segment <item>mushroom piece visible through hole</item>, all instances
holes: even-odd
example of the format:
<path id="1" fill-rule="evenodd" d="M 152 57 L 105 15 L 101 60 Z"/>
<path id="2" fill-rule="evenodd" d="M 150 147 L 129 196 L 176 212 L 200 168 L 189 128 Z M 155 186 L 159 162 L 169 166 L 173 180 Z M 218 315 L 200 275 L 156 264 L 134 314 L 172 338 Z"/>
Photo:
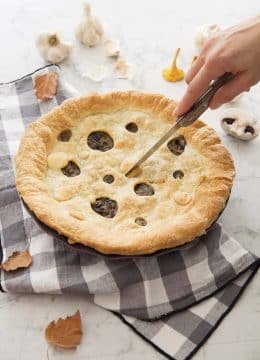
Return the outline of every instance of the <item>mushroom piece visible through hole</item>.
<path id="1" fill-rule="evenodd" d="M 60 141 L 64 142 L 68 142 L 70 139 L 72 135 L 72 131 L 68 129 L 67 129 L 63 131 L 58 135 L 57 139 Z"/>
<path id="2" fill-rule="evenodd" d="M 67 165 L 61 169 L 62 172 L 65 176 L 70 177 L 78 176 L 80 173 L 81 172 L 79 166 L 75 163 L 73 161 L 69 161 Z"/>
<path id="3" fill-rule="evenodd" d="M 97 198 L 94 203 L 91 203 L 91 207 L 93 211 L 106 218 L 111 218 L 115 217 L 116 214 L 118 209 L 118 206 L 116 201 L 106 197 L 100 197 L 102 198 Z"/>
<path id="4" fill-rule="evenodd" d="M 136 133 L 138 130 L 138 126 L 135 124 L 137 123 L 131 122 L 129 123 L 125 126 L 126 130 L 130 131 L 128 132 Z"/>
<path id="5" fill-rule="evenodd" d="M 135 219 L 135 223 L 138 225 L 142 226 L 146 226 L 147 225 L 147 221 L 143 218 L 142 217 L 138 217 Z"/>
<path id="6" fill-rule="evenodd" d="M 172 139 L 167 143 L 167 146 L 169 150 L 170 151 L 174 154 L 178 156 L 181 155 L 184 151 L 186 145 L 186 141 L 184 137 L 185 136 L 180 135 L 179 136 Z"/>
<path id="7" fill-rule="evenodd" d="M 109 184 L 113 183 L 114 181 L 114 176 L 110 174 L 107 174 L 109 175 L 105 175 L 103 178 L 103 181 Z"/>
<path id="8" fill-rule="evenodd" d="M 113 148 L 114 144 L 114 142 L 111 136 L 107 133 L 103 131 L 95 131 L 91 133 L 90 133 L 87 139 L 87 143 L 90 148 L 94 150 L 99 150 L 97 151 L 105 152 Z"/>
<path id="9" fill-rule="evenodd" d="M 177 170 L 173 172 L 173 177 L 176 179 L 182 179 L 184 176 L 184 174 L 182 170 Z"/>
<path id="10" fill-rule="evenodd" d="M 135 193 L 140 196 L 150 196 L 154 195 L 154 190 L 152 186 L 148 184 L 144 183 L 138 183 L 140 184 L 136 184 L 134 188 Z"/>

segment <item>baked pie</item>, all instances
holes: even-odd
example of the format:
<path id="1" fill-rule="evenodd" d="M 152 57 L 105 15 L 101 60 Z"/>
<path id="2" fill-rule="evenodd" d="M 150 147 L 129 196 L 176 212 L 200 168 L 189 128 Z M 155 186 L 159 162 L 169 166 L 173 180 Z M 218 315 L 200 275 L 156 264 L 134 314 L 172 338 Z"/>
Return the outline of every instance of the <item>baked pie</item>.
<path id="1" fill-rule="evenodd" d="M 113 92 L 105 95 L 97 94 L 67 100 L 37 121 L 29 125 L 21 141 L 16 159 L 16 182 L 19 193 L 29 207 L 41 221 L 68 238 L 69 243 L 80 243 L 104 253 L 129 255 L 146 254 L 183 244 L 204 233 L 218 216 L 224 207 L 230 192 L 235 172 L 231 155 L 221 143 L 215 131 L 199 120 L 189 127 L 180 129 L 178 133 L 149 158 L 131 178 L 127 178 L 125 174 L 138 158 L 164 134 L 175 121 L 172 114 L 175 105 L 173 101 L 161 95 L 132 91 L 127 92 Z"/>

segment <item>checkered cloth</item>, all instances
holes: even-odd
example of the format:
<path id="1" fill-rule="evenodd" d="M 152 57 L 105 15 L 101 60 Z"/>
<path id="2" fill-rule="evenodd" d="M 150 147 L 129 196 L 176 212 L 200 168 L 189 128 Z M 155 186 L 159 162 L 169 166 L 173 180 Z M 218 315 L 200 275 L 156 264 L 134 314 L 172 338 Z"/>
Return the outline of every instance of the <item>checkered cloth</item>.
<path id="1" fill-rule="evenodd" d="M 258 268 L 259 262 L 257 257 L 240 246 L 240 244 L 224 233 L 219 225 L 215 225 L 212 229 L 190 248 L 150 257 L 144 257 L 113 260 L 95 255 L 79 253 L 62 242 L 54 239 L 40 228 L 24 207 L 16 190 L 13 165 L 13 158 L 26 125 L 35 120 L 68 97 L 74 95 L 62 79 L 59 68 L 55 66 L 48 66 L 15 82 L 0 85 L 0 225 L 1 245 L 0 262 L 5 260 L 15 251 L 22 251 L 27 247 L 30 238 L 29 250 L 33 258 L 33 263 L 29 268 L 7 273 L 2 270 L 0 283 L 3 291 L 11 292 L 65 294 L 70 293 L 84 294 L 90 301 L 112 311 L 140 335 L 168 358 L 180 360 L 190 358 L 206 340 L 233 305 Z M 52 100 L 43 102 L 36 99 L 33 88 L 34 75 L 52 70 L 59 74 L 59 83 L 56 97 Z"/>

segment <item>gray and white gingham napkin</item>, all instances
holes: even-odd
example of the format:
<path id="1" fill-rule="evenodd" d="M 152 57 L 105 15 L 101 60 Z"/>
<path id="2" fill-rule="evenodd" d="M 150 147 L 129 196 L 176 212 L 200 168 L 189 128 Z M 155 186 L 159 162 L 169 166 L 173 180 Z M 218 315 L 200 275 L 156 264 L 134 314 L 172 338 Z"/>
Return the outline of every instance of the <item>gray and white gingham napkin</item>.
<path id="1" fill-rule="evenodd" d="M 243 248 L 239 243 L 223 232 L 220 226 L 216 225 L 192 247 L 152 257 L 114 260 L 98 256 L 79 253 L 43 232 L 24 207 L 16 190 L 13 165 L 13 158 L 26 125 L 35 120 L 68 97 L 76 94 L 63 81 L 58 67 L 53 65 L 43 68 L 12 83 L 0 85 L 0 233 L 1 237 L 0 260 L 4 261 L 15 251 L 20 251 L 26 248 L 30 239 L 29 249 L 34 261 L 29 268 L 8 273 L 1 271 L 0 289 L 7 292 L 64 294 L 69 293 L 85 294 L 88 299 L 101 306 L 112 311 L 142 337 L 168 358 L 179 360 L 190 358 L 206 340 L 223 318 L 230 310 L 260 265 L 257 257 Z M 36 99 L 33 88 L 33 79 L 36 74 L 51 71 L 59 72 L 59 83 L 56 97 L 52 100 L 43 102 Z"/>

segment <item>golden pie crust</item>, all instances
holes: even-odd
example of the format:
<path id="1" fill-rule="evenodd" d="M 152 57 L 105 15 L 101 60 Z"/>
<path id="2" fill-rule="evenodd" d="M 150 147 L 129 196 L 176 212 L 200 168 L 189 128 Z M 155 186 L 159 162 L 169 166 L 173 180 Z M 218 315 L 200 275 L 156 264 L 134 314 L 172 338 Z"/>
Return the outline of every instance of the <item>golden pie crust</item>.
<path id="1" fill-rule="evenodd" d="M 234 166 L 230 153 L 221 143 L 215 131 L 199 120 L 189 127 L 181 129 L 174 138 L 182 135 L 187 143 L 183 152 L 177 155 L 173 154 L 165 144 L 145 162 L 139 172 L 133 178 L 126 178 L 124 174 L 137 159 L 159 138 L 172 126 L 175 120 L 172 114 L 176 103 L 162 95 L 134 91 L 122 92 L 118 91 L 103 95 L 97 94 L 67 100 L 35 122 L 29 125 L 21 141 L 16 158 L 16 186 L 21 196 L 29 207 L 41 221 L 67 237 L 70 243 L 80 243 L 104 253 L 128 255 L 146 254 L 183 244 L 204 233 L 214 221 L 224 207 L 230 192 L 235 172 Z M 105 152 L 89 147 L 88 140 L 92 131 L 102 131 L 110 135 L 113 140 L 113 147 Z M 116 213 L 113 217 L 105 217 L 94 210 L 93 204 L 100 198 L 111 199 Z M 70 162 L 75 163 L 78 168 L 75 177 L 67 176 L 61 169 Z M 145 184 L 153 190 L 148 196 L 139 195 L 137 189 L 140 184 Z M 64 130 L 70 130 L 72 135 L 69 141 L 59 141 L 60 135 Z M 126 130 L 130 123 L 134 123 L 134 131 Z M 113 175 L 108 178 L 110 183 L 103 180 L 106 175 Z"/>

